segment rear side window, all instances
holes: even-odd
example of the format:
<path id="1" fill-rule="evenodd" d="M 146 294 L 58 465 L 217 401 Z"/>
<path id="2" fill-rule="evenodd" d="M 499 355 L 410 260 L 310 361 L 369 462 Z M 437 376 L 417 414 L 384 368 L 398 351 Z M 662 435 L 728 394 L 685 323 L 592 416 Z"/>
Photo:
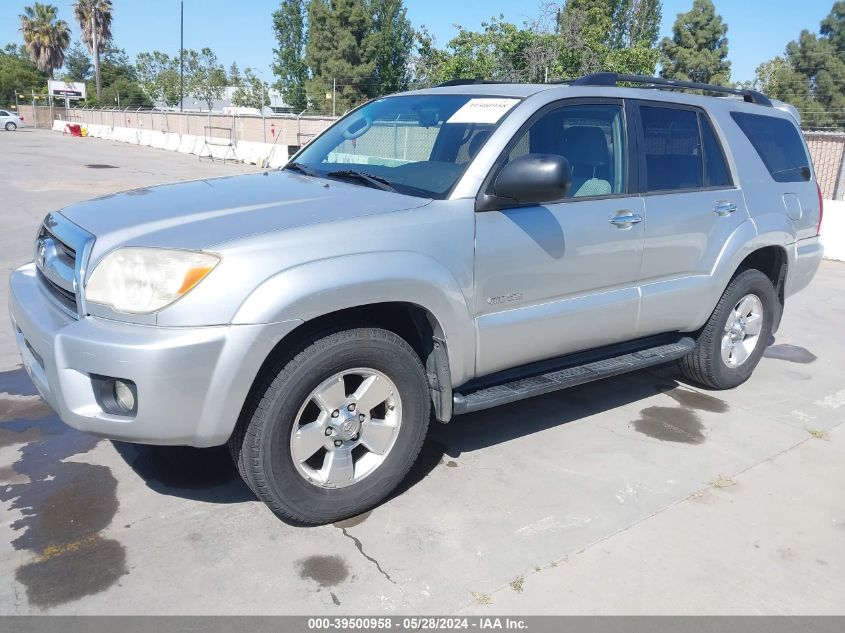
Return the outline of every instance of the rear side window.
<path id="1" fill-rule="evenodd" d="M 811 179 L 812 173 L 808 156 L 796 126 L 786 119 L 740 112 L 732 112 L 731 116 L 752 144 L 774 180 L 778 182 L 805 182 Z"/>
<path id="2" fill-rule="evenodd" d="M 732 180 L 730 175 L 722 148 L 710 123 L 706 117 L 700 114 L 699 117 L 704 151 L 705 171 L 705 187 L 724 187 L 732 185 Z"/>
<path id="3" fill-rule="evenodd" d="M 0 110 L 0 116 L 10 116 L 10 114 L 8 112 Z"/>
<path id="4" fill-rule="evenodd" d="M 644 139 L 644 150 L 648 191 L 661 191 L 702 188 L 704 174 L 701 141 L 697 113 L 691 110 L 646 106 L 640 106 L 640 110 Z"/>

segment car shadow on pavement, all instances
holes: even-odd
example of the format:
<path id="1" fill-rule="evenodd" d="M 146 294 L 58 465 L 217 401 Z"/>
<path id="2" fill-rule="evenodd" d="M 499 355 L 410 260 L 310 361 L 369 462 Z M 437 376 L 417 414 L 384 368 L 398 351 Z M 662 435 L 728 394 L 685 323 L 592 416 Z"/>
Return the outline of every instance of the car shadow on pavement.
<path id="1" fill-rule="evenodd" d="M 679 384 L 679 375 L 673 364 L 653 370 L 636 372 L 576 387 L 488 410 L 456 417 L 447 425 L 432 421 L 428 436 L 412 469 L 390 498 L 405 494 L 439 466 L 453 466 L 462 453 L 478 450 L 562 425 L 675 389 Z M 248 502 L 258 500 L 240 478 L 225 446 L 202 449 L 187 447 L 153 446 L 113 442 L 116 451 L 143 480 L 149 488 L 161 494 L 205 502 L 224 504 Z"/>
<path id="2" fill-rule="evenodd" d="M 431 437 L 445 446 L 445 454 L 457 459 L 463 452 L 477 450 L 516 439 L 608 411 L 679 387 L 673 366 L 668 366 L 658 374 L 647 370 L 634 372 L 570 388 L 491 409 L 456 417 L 449 424 L 433 426 Z"/>
<path id="3" fill-rule="evenodd" d="M 447 425 L 432 421 L 426 440 L 419 457 L 406 478 L 389 498 L 403 494 L 420 482 L 438 466 L 455 467 L 462 453 L 480 450 L 598 414 L 663 393 L 670 392 L 680 386 L 680 373 L 675 362 L 665 365 L 574 387 L 495 408 L 455 417 Z"/>
<path id="4" fill-rule="evenodd" d="M 158 493 L 207 503 L 226 504 L 257 501 L 256 497 L 239 476 L 226 446 L 201 449 L 182 446 L 157 446 L 134 444 L 114 441 L 113 444 L 117 452 L 142 479 L 149 488 Z"/>

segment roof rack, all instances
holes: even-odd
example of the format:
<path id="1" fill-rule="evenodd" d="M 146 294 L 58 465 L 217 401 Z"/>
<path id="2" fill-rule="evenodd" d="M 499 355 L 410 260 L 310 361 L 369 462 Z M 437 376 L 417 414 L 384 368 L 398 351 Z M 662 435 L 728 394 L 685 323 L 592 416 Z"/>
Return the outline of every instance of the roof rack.
<path id="1" fill-rule="evenodd" d="M 435 87 L 444 87 L 468 85 L 491 84 L 499 84 L 504 83 L 499 81 L 487 80 L 476 78 L 459 78 L 437 84 Z"/>
<path id="2" fill-rule="evenodd" d="M 615 86 L 620 82 L 639 84 L 643 87 L 653 87 L 674 89 L 697 90 L 742 96 L 746 102 L 771 107 L 772 103 L 770 99 L 760 92 L 748 89 L 738 89 L 710 84 L 646 76 L 622 74 L 607 72 L 601 72 L 588 75 L 570 81 L 560 82 L 573 86 Z"/>

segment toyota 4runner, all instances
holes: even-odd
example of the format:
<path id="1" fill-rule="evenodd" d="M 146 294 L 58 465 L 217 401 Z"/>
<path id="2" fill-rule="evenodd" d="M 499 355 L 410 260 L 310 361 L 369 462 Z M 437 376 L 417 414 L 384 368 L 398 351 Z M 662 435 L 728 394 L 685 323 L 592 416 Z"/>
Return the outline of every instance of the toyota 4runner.
<path id="1" fill-rule="evenodd" d="M 519 85 L 466 81 L 375 99 L 350 112 L 295 155 L 283 170 L 155 187 L 95 199 L 47 215 L 36 237 L 35 261 L 11 273 L 11 320 L 25 367 L 44 398 L 68 425 L 99 436 L 149 444 L 228 445 L 244 481 L 276 514 L 302 523 L 322 523 L 360 513 L 383 500 L 406 475 L 420 451 L 431 417 L 439 420 L 673 360 L 690 380 L 715 390 L 735 387 L 749 378 L 780 321 L 786 299 L 809 283 L 820 263 L 821 198 L 795 110 L 753 91 L 601 73 L 563 84 Z"/>

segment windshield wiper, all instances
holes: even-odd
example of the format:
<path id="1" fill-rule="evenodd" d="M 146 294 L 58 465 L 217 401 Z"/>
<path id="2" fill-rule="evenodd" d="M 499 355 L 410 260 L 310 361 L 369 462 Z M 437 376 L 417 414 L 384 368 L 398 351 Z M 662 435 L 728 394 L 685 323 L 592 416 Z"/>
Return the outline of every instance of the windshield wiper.
<path id="1" fill-rule="evenodd" d="M 318 172 L 307 166 L 301 163 L 295 162 L 291 162 L 284 166 L 283 169 L 288 170 L 296 171 L 305 175 L 313 177 L 317 177 L 319 176 Z"/>
<path id="2" fill-rule="evenodd" d="M 366 173 L 353 170 L 339 170 L 330 172 L 325 175 L 332 177 L 360 181 L 372 187 L 380 189 L 385 191 L 396 192 L 396 189 L 392 186 L 388 180 L 382 177 Z"/>

